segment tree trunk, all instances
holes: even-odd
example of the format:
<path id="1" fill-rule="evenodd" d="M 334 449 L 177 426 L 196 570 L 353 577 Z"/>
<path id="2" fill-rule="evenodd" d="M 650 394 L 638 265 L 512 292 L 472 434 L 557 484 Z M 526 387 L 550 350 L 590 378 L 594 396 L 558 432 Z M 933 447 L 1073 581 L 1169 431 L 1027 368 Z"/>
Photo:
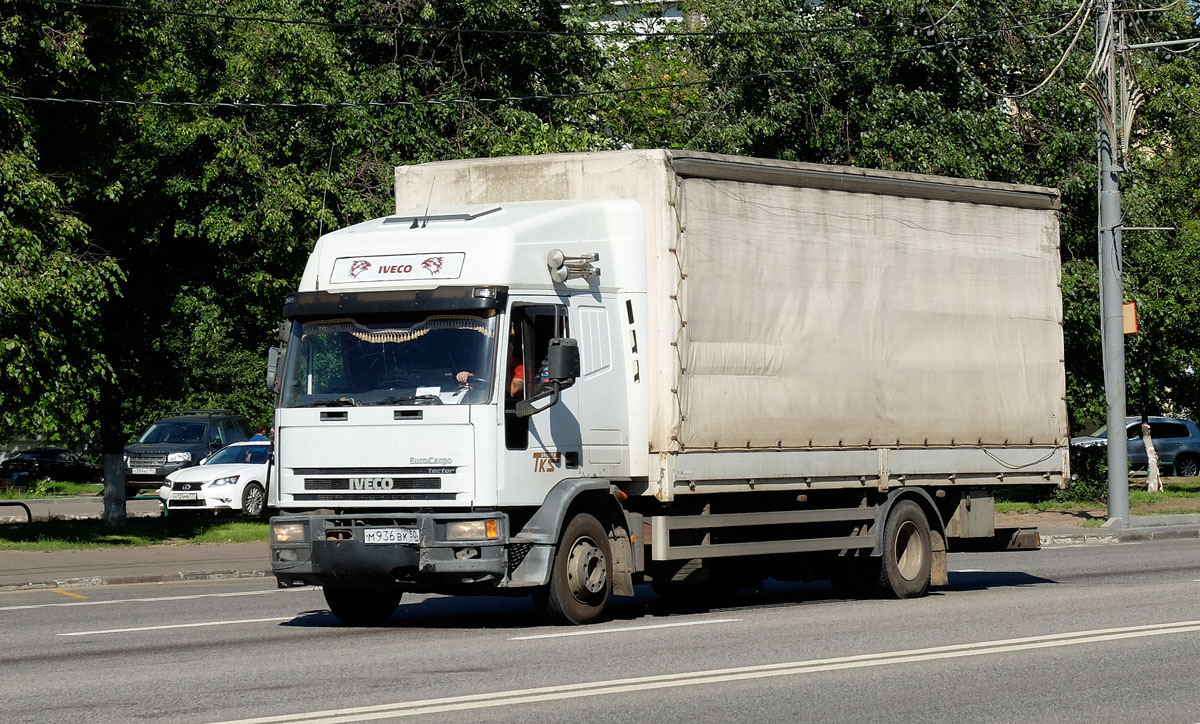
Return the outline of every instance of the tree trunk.
<path id="1" fill-rule="evenodd" d="M 1142 436 L 1147 456 L 1147 490 L 1151 492 L 1161 492 L 1163 487 L 1159 471 L 1158 456 L 1154 448 L 1150 431 L 1150 425 L 1143 423 L 1141 427 Z"/>

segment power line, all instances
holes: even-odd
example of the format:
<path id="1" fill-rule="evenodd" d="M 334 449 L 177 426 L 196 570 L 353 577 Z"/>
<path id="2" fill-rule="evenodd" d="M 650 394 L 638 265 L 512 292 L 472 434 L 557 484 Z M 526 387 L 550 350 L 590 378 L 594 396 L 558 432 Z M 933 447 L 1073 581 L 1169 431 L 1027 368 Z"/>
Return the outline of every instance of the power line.
<path id="1" fill-rule="evenodd" d="M 795 68 L 740 75 L 722 78 L 624 88 L 517 96 L 381 101 L 314 102 L 190 101 L 169 101 L 114 99 L 90 99 L 28 96 L 12 94 L 0 95 L 0 100 L 103 106 L 121 106 L 244 109 L 305 109 L 417 107 L 517 103 L 532 101 L 559 100 L 607 96 L 626 95 L 634 93 L 677 89 L 796 75 L 818 70 L 825 70 L 903 56 L 925 50 L 931 50 L 950 44 L 982 39 L 1006 31 L 1000 30 L 959 37 L 878 55 L 809 65 Z"/>
<path id="2" fill-rule="evenodd" d="M 1017 99 L 1027 97 L 1037 92 L 1047 85 L 1064 65 L 1080 38 L 1091 12 L 1091 5 L 1093 0 L 1083 0 L 1079 9 L 1070 22 L 1079 22 L 1079 26 L 1072 39 L 1056 64 L 1046 75 L 1042 80 L 1033 87 L 1019 93 L 1009 93 L 997 91 L 992 89 L 972 72 L 953 49 L 953 45 L 948 46 L 947 51 L 961 72 L 967 74 L 970 79 L 986 93 L 995 97 Z M 940 36 L 941 31 L 935 31 Z"/>
<path id="3" fill-rule="evenodd" d="M 76 0 L 11 0 L 18 3 L 63 6 L 81 9 L 98 9 L 143 14 L 286 25 L 299 25 L 337 29 L 350 29 L 439 34 L 458 34 L 539 37 L 605 37 L 628 38 L 673 37 L 722 37 L 812 35 L 890 30 L 901 30 L 907 27 L 920 27 L 913 23 L 899 22 L 885 25 L 731 31 L 604 31 L 548 30 L 422 26 L 394 24 L 341 22 L 306 19 L 291 19 L 267 16 L 229 14 L 84 2 Z M 1047 11 L 1015 17 L 1051 19 L 1069 14 L 1073 11 Z M 1007 19 L 1005 16 L 979 19 L 948 21 L 946 25 Z"/>

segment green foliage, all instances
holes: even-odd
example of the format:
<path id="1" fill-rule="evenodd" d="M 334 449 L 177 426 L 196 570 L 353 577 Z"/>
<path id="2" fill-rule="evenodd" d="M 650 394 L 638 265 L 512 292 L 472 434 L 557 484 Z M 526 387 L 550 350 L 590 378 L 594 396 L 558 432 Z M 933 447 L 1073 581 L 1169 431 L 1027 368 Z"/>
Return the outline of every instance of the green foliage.
<path id="1" fill-rule="evenodd" d="M 273 340 L 284 297 L 296 284 L 317 235 L 392 211 L 392 167 L 437 159 L 630 147 L 673 147 L 1054 186 L 1062 190 L 1061 241 L 1068 406 L 1073 422 L 1103 418 L 1096 255 L 1095 109 L 1079 88 L 1095 42 L 1088 27 L 1068 54 L 1073 31 L 1055 34 L 1076 8 L 1056 1 L 838 0 L 816 4 L 795 0 L 685 1 L 681 29 L 722 33 L 611 38 L 535 31 L 584 31 L 603 16 L 606 28 L 644 29 L 648 20 L 620 4 L 562 6 L 546 0 L 255 0 L 195 0 L 182 16 L 85 5 L 0 3 L 0 90 L 10 95 L 213 103 L 326 103 L 323 107 L 96 106 L 0 101 L 0 438 L 20 429 L 67 442 L 91 440 L 102 422 L 128 437 L 168 407 L 228 407 L 267 422 L 272 402 L 262 384 L 263 354 Z M 1200 263 L 1200 67 L 1194 54 L 1136 52 L 1137 78 L 1149 101 L 1136 120 L 1129 172 L 1122 177 L 1127 226 L 1172 226 L 1173 232 L 1127 232 L 1123 257 L 1128 298 L 1138 303 L 1143 333 L 1127 339 L 1130 411 L 1189 413 L 1200 408 L 1200 288 L 1194 272 Z M 1194 36 L 1197 7 L 1186 4 L 1136 17 L 1134 32 L 1155 40 Z M 224 19 L 221 15 L 374 24 L 360 27 Z M 148 0 L 148 10 L 179 10 L 178 3 Z M 1006 99 L 996 93 L 1022 94 L 1048 78 L 1039 92 Z M 540 96 L 523 102 L 493 102 L 507 96 Z"/>
<path id="2" fill-rule="evenodd" d="M 1070 450 L 1070 467 L 1072 480 L 1067 488 L 1055 491 L 1055 501 L 1067 502 L 1107 501 L 1108 489 L 1107 447 L 1103 444 L 1089 447 L 1072 446 Z"/>

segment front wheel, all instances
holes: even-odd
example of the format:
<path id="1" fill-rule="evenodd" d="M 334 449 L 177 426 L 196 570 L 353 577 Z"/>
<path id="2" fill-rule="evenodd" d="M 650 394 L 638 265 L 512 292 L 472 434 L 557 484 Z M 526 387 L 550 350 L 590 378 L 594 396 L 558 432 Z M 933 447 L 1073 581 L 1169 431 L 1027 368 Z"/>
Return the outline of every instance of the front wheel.
<path id="1" fill-rule="evenodd" d="M 910 598 L 922 596 L 927 592 L 930 582 L 932 563 L 931 537 L 927 518 L 919 505 L 909 499 L 897 503 L 890 511 L 884 527 L 883 552 L 879 582 L 881 590 L 886 594 L 898 598 Z"/>
<path id="2" fill-rule="evenodd" d="M 612 558 L 608 535 L 602 524 L 591 514 L 578 514 L 570 521 L 563 532 L 555 558 L 545 602 L 547 614 L 559 622 L 577 625 L 595 622 L 603 616 L 612 591 Z"/>
<path id="3" fill-rule="evenodd" d="M 351 587 L 323 586 L 323 594 L 331 612 L 344 623 L 350 626 L 375 626 L 382 625 L 394 614 L 403 594 L 393 590 L 364 587 Z"/>
<path id="4" fill-rule="evenodd" d="M 261 485 L 255 482 L 252 482 L 247 484 L 243 492 L 241 504 L 242 513 L 247 516 L 252 517 L 260 517 L 263 513 L 265 509 L 265 492 Z"/>

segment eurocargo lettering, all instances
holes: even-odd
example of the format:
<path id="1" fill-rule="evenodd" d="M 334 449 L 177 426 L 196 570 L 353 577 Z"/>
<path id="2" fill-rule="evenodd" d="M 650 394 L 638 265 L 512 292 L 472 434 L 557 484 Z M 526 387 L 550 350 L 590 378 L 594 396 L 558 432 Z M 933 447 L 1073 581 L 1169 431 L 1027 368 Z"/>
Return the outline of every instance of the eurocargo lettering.
<path id="1" fill-rule="evenodd" d="M 406 591 L 531 595 L 556 619 L 581 625 L 602 618 L 612 599 L 648 582 L 662 596 L 704 597 L 775 579 L 831 579 L 840 590 L 914 598 L 947 583 L 947 550 L 1037 547 L 1036 531 L 995 529 L 993 492 L 1008 485 L 1061 486 L 1068 476 L 1058 229 L 1059 194 L 1055 189 L 664 150 L 637 150 L 430 163 L 396 168 L 396 214 L 327 234 L 317 242 L 297 291 L 286 300 L 282 344 L 269 355 L 268 382 L 277 393 L 271 550 L 273 571 L 281 585 L 319 584 L 334 615 L 353 625 L 389 619 Z"/>

